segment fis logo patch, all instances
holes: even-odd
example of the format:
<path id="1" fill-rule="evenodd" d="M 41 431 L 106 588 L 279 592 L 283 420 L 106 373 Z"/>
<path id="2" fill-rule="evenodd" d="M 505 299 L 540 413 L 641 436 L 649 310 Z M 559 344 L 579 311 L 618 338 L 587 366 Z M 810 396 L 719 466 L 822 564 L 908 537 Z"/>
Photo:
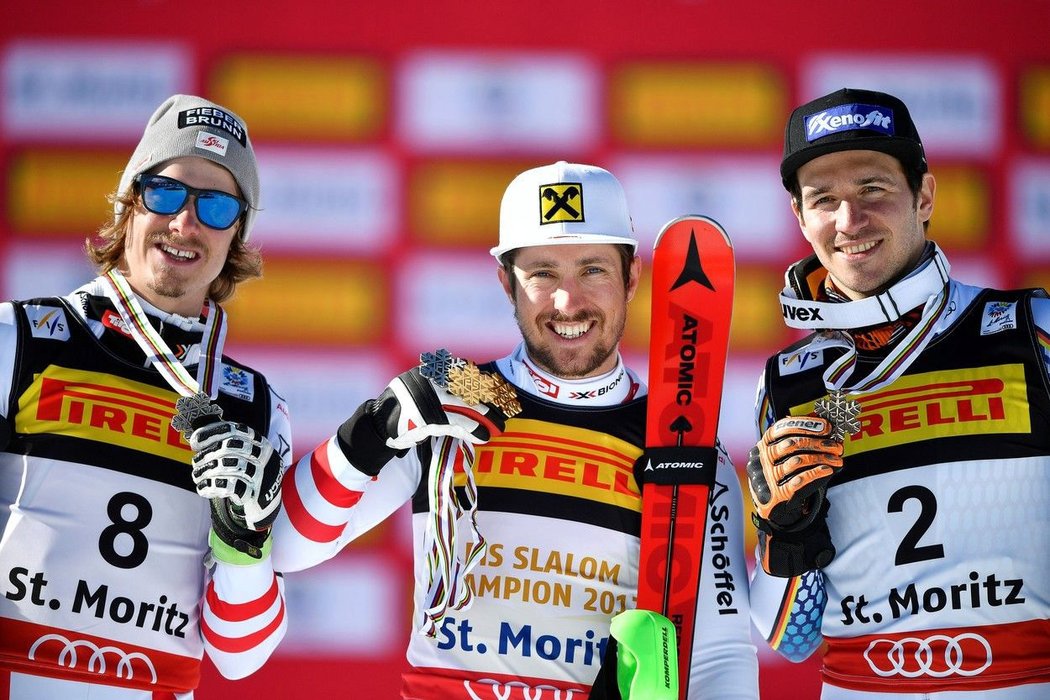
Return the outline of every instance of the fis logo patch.
<path id="1" fill-rule="evenodd" d="M 26 311 L 31 328 L 31 332 L 33 337 L 65 341 L 70 338 L 69 327 L 63 308 L 44 306 L 27 306 Z"/>
<path id="2" fill-rule="evenodd" d="M 540 225 L 545 224 L 567 222 L 585 222 L 583 202 L 582 183 L 554 183 L 540 186 L 539 191 L 540 213 Z"/>
<path id="3" fill-rule="evenodd" d="M 986 303 L 983 314 L 981 325 L 980 335 L 985 336 L 1017 328 L 1016 311 L 1016 302 L 1009 302 L 994 301 Z"/>
<path id="4" fill-rule="evenodd" d="M 221 367 L 222 379 L 219 389 L 226 394 L 250 402 L 254 397 L 254 376 L 251 372 L 222 363 Z"/>
<path id="5" fill-rule="evenodd" d="M 798 351 L 779 355 L 778 360 L 779 372 L 780 376 L 787 376 L 805 371 L 806 370 L 821 367 L 823 363 L 823 350 L 813 350 L 808 348 Z"/>

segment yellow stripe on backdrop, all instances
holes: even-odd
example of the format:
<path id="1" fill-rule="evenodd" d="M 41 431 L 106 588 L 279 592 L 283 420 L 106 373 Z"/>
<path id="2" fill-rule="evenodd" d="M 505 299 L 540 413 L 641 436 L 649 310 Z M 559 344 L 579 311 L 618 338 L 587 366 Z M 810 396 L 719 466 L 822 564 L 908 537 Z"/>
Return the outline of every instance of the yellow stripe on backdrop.
<path id="1" fill-rule="evenodd" d="M 1032 145 L 1045 149 L 1050 147 L 1050 66 L 1042 66 L 1029 69 L 1020 76 L 1020 122 L 1026 136 Z"/>
<path id="2" fill-rule="evenodd" d="M 127 162 L 127 155 L 119 152 L 93 152 L 54 150 L 29 150 L 16 155 L 12 160 L 9 171 L 9 192 L 8 197 L 9 219 L 15 232 L 28 235 L 71 235 L 79 240 L 96 230 L 112 216 L 112 208 L 103 195 L 116 189 L 121 173 Z"/>
<path id="3" fill-rule="evenodd" d="M 218 66 L 211 79 L 211 96 L 222 104 L 228 105 L 248 122 L 253 139 L 337 140 L 364 141 L 379 135 L 388 117 L 386 77 L 378 61 L 360 58 L 289 56 L 266 54 L 237 54 L 227 59 Z"/>
<path id="4" fill-rule="evenodd" d="M 266 260 L 263 279 L 250 282 L 238 287 L 235 298 L 223 306 L 230 312 L 230 337 L 241 343 L 284 344 L 341 347 L 380 342 L 387 322 L 388 293 L 386 275 L 381 263 L 344 259 L 270 257 Z"/>
<path id="5" fill-rule="evenodd" d="M 703 146 L 721 148 L 776 145 L 783 136 L 782 115 L 788 111 L 787 100 L 788 93 L 782 77 L 766 64 L 713 64 L 709 62 L 654 62 L 625 64 L 610 75 L 609 122 L 614 135 L 628 144 L 645 145 Z"/>
<path id="6" fill-rule="evenodd" d="M 982 169 L 965 166 L 939 166 L 936 170 L 936 205 L 930 225 L 930 236 L 944 248 L 966 251 L 975 251 L 983 248 L 988 239 L 989 217 L 992 206 L 989 200 L 989 185 L 986 172 Z"/>
<path id="7" fill-rule="evenodd" d="M 500 200 L 507 185 L 518 173 L 532 165 L 523 163 L 517 164 L 504 161 L 489 163 L 438 161 L 423 164 L 415 168 L 410 175 L 408 190 L 408 212 L 410 229 L 421 242 L 439 245 L 472 246 L 489 247 L 496 241 L 498 234 Z"/>

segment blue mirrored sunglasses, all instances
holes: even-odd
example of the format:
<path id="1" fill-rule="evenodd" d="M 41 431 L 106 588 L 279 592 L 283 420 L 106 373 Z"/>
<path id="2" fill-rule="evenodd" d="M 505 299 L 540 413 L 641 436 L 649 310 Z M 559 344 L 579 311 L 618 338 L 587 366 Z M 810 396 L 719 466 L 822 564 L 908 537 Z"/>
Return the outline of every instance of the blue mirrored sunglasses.
<path id="1" fill-rule="evenodd" d="M 247 207 L 246 201 L 231 194 L 217 190 L 194 188 L 176 179 L 154 174 L 141 174 L 134 178 L 141 194 L 143 206 L 152 213 L 163 215 L 175 215 L 185 207 L 191 195 L 194 197 L 196 218 L 203 224 L 216 230 L 225 230 L 231 227 L 243 213 Z"/>

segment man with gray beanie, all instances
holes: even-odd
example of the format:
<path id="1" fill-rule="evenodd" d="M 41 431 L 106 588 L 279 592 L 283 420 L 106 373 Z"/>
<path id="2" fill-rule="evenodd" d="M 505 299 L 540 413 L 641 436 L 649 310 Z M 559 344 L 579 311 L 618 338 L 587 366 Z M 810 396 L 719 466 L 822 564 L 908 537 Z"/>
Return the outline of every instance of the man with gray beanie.
<path id="1" fill-rule="evenodd" d="M 224 676 L 239 679 L 262 665 L 286 632 L 283 583 L 270 561 L 270 528 L 280 508 L 281 485 L 291 446 L 287 407 L 262 374 L 222 354 L 227 317 L 219 303 L 232 295 L 238 283 L 261 275 L 261 255 L 247 244 L 260 196 L 255 154 L 243 121 L 229 110 L 199 97 L 175 94 L 154 111 L 113 195 L 114 218 L 87 240 L 87 253 L 101 275 L 67 295 L 0 304 L 0 576 L 5 581 L 0 603 L 0 696 L 20 700 L 193 698 L 205 651 Z"/>
<path id="2" fill-rule="evenodd" d="M 904 102 L 890 94 L 843 88 L 799 107 L 788 118 L 781 172 L 798 223 L 814 254 L 790 266 L 780 300 L 786 324 L 812 333 L 768 359 L 757 396 L 758 441 L 746 465 L 758 539 L 758 561 L 751 587 L 752 619 L 773 648 L 791 660 L 801 661 L 823 644 L 823 700 L 973 698 L 1009 700 L 1050 697 L 1050 300 L 1043 289 L 1002 291 L 966 285 L 949 276 L 948 259 L 927 236 L 936 192 L 918 131 Z"/>

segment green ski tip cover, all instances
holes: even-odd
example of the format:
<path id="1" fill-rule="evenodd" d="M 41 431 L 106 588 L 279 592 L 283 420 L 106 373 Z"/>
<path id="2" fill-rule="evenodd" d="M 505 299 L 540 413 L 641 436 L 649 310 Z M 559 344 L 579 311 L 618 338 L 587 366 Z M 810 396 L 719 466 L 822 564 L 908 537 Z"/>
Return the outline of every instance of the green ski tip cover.
<path id="1" fill-rule="evenodd" d="M 645 610 L 627 610 L 612 618 L 610 632 L 617 642 L 617 681 L 620 693 L 625 700 L 677 700 L 679 691 L 676 634 L 674 626 L 668 618 L 656 612 Z"/>

